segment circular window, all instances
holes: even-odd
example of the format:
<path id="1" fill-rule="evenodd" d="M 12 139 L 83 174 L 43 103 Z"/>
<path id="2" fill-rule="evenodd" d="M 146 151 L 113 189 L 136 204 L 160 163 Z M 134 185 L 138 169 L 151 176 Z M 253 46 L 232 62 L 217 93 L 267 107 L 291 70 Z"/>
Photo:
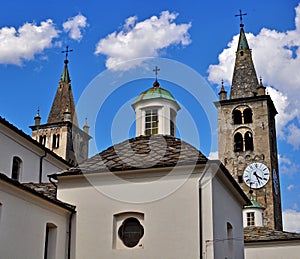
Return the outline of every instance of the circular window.
<path id="1" fill-rule="evenodd" d="M 142 225 L 140 223 L 138 219 L 131 217 L 124 220 L 118 231 L 118 234 L 124 245 L 128 247 L 135 247 L 143 236 L 144 234 L 144 229 Z"/>

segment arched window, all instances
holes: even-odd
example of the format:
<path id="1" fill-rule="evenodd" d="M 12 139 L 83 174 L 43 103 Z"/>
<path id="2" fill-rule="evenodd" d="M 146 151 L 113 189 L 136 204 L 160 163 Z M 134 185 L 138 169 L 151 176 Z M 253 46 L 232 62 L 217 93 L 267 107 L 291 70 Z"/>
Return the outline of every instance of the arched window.
<path id="1" fill-rule="evenodd" d="M 227 223 L 227 232 L 228 248 L 228 258 L 233 258 L 233 229 L 232 225 L 228 222 Z"/>
<path id="2" fill-rule="evenodd" d="M 11 178 L 15 180 L 19 180 L 20 174 L 21 169 L 22 161 L 20 158 L 15 156 L 16 157 L 13 157 L 12 171 Z"/>
<path id="3" fill-rule="evenodd" d="M 53 134 L 52 141 L 52 148 L 56 149 L 59 148 L 59 142 L 60 134 Z"/>
<path id="4" fill-rule="evenodd" d="M 234 124 L 242 124 L 242 114 L 240 110 L 236 109 L 233 111 L 233 120 Z"/>
<path id="5" fill-rule="evenodd" d="M 252 110 L 250 108 L 247 108 L 243 111 L 244 123 L 252 123 Z"/>
<path id="6" fill-rule="evenodd" d="M 247 131 L 245 134 L 245 149 L 246 151 L 250 150 L 248 151 L 253 151 L 253 137 L 251 132 Z"/>
<path id="7" fill-rule="evenodd" d="M 242 134 L 238 132 L 238 134 L 237 132 L 234 136 L 234 151 L 237 152 L 243 151 L 243 139 Z"/>
<path id="8" fill-rule="evenodd" d="M 39 143 L 40 143 L 45 146 L 46 144 L 46 136 L 44 135 L 42 136 L 41 134 L 39 137 Z"/>

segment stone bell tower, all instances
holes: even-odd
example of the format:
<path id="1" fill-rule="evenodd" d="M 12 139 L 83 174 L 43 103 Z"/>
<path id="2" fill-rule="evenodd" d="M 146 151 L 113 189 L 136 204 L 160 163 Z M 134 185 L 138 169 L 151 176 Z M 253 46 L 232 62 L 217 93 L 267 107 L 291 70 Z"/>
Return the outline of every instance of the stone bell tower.
<path id="1" fill-rule="evenodd" d="M 88 158 L 88 151 L 89 141 L 91 138 L 88 133 L 89 127 L 86 122 L 82 131 L 79 127 L 75 107 L 70 78 L 68 67 L 69 62 L 67 58 L 70 51 L 67 46 L 67 50 L 62 52 L 66 54 L 66 58 L 64 61 L 64 67 L 52 106 L 46 124 L 41 124 L 41 118 L 38 112 L 34 119 L 35 125 L 30 127 L 32 130 L 32 138 L 39 142 L 70 163 L 75 165 Z"/>
<path id="2" fill-rule="evenodd" d="M 263 216 L 263 222 L 265 226 L 278 230 L 282 230 L 282 215 L 278 166 L 278 160 L 276 136 L 275 117 L 277 112 L 272 100 L 266 93 L 261 78 L 259 82 L 258 80 L 252 58 L 252 54 L 248 44 L 244 30 L 244 25 L 241 21 L 239 40 L 236 53 L 235 63 L 229 99 L 227 99 L 227 95 L 223 83 L 219 94 L 220 100 L 214 104 L 218 109 L 218 142 L 219 158 L 224 164 L 245 192 L 247 194 L 253 191 L 253 198 L 265 208 Z"/>

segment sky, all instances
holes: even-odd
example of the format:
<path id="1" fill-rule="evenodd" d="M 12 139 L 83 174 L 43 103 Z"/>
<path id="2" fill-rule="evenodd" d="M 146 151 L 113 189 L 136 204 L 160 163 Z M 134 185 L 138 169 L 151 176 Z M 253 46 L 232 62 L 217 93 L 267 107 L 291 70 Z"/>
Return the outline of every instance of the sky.
<path id="1" fill-rule="evenodd" d="M 94 154 L 113 144 L 134 136 L 134 112 L 130 105 L 136 96 L 150 87 L 155 79 L 153 68 L 157 65 L 160 69 L 158 77 L 161 86 L 169 90 L 179 102 L 181 109 L 178 114 L 177 129 L 178 136 L 197 147 L 206 155 L 216 159 L 217 151 L 217 112 L 213 102 L 218 100 L 218 93 L 222 79 L 228 92 L 230 87 L 238 37 L 240 20 L 235 16 L 241 10 L 246 14 L 243 19 L 257 74 L 262 80 L 274 102 L 278 112 L 276 119 L 282 200 L 283 205 L 284 229 L 291 231 L 300 231 L 300 124 L 299 94 L 300 90 L 300 0 L 249 1 L 244 0 L 178 1 L 122 1 L 118 0 L 104 1 L 88 1 L 70 0 L 60 1 L 12 0 L 1 3 L 0 16 L 0 68 L 1 92 L 0 115 L 30 135 L 29 126 L 34 124 L 33 118 L 39 108 L 42 119 L 42 124 L 46 122 L 63 68 L 64 55 L 62 51 L 68 45 L 73 51 L 69 53 L 69 69 L 74 97 L 79 110 L 79 120 L 82 127 L 86 117 L 91 129 L 92 140 L 90 154 Z"/>

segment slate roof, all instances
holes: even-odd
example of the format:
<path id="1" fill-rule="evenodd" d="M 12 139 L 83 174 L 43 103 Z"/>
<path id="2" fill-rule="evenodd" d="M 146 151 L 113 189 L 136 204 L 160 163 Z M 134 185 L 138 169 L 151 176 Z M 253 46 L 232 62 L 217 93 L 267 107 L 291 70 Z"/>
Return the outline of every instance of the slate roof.
<path id="1" fill-rule="evenodd" d="M 275 230 L 265 227 L 248 227 L 244 228 L 244 239 L 245 243 L 263 242 L 282 241 L 299 240 L 300 242 L 300 234 L 296 233 Z"/>
<path id="2" fill-rule="evenodd" d="M 170 136 L 155 135 L 151 136 L 141 136 L 130 139 L 110 147 L 102 152 L 88 159 L 78 166 L 65 171 L 59 174 L 50 175 L 55 178 L 59 175 L 75 175 L 85 173 L 115 171 L 120 171 L 133 170 L 145 168 L 150 168 L 173 167 L 177 165 L 182 165 L 205 164 L 208 160 L 201 152 L 191 145 L 177 138 Z"/>
<path id="3" fill-rule="evenodd" d="M 56 199 L 56 197 L 57 189 L 55 185 L 51 183 L 35 183 L 29 182 L 31 183 L 23 183 L 23 185 L 32 189 L 46 196 L 51 199 Z"/>

